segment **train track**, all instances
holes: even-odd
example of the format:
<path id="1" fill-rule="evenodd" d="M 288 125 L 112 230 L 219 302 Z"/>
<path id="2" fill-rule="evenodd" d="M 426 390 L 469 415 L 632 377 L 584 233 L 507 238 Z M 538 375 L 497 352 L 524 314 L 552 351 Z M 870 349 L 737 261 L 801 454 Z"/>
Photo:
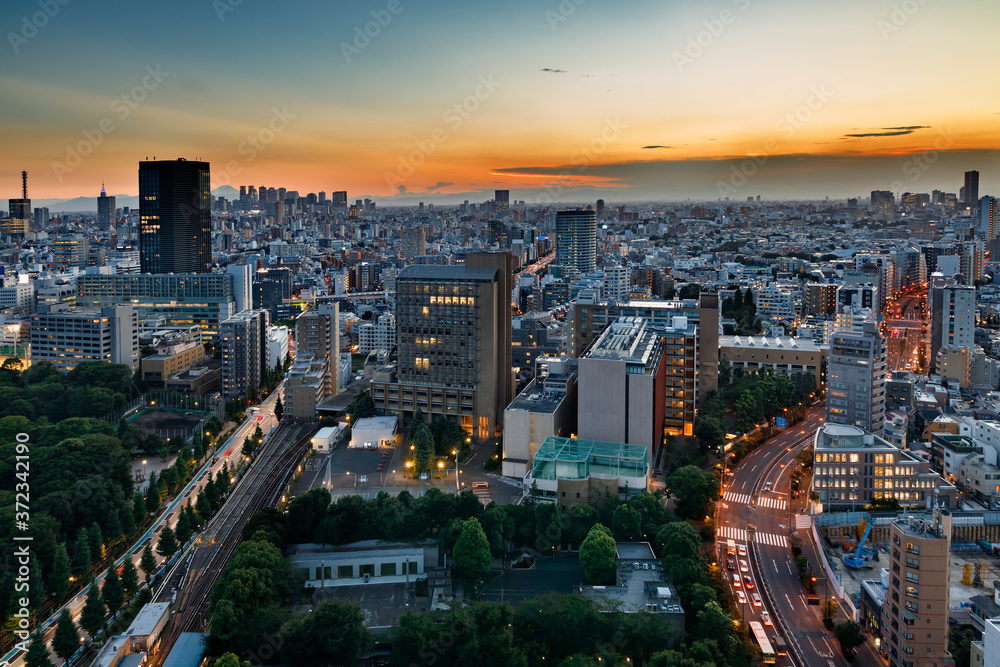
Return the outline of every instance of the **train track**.
<path id="1" fill-rule="evenodd" d="M 222 508 L 204 529 L 191 552 L 168 576 L 154 600 L 163 602 L 172 600 L 176 591 L 174 615 L 162 639 L 156 664 L 160 664 L 182 632 L 203 631 L 207 626 L 211 589 L 238 546 L 243 528 L 256 511 L 267 506 L 273 506 L 293 473 L 295 467 L 309 447 L 309 438 L 303 435 L 305 428 L 299 428 L 284 430 L 269 442 L 250 470 L 231 492 Z"/>

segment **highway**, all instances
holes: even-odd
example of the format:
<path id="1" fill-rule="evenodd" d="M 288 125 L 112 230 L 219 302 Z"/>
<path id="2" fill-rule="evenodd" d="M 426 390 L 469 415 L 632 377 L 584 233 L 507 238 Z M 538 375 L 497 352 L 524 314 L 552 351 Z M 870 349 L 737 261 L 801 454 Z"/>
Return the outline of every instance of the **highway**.
<path id="1" fill-rule="evenodd" d="M 919 373 L 919 351 L 925 343 L 925 298 L 921 295 L 904 295 L 896 302 L 887 306 L 885 317 L 886 324 L 885 333 L 887 345 L 887 365 L 889 370 L 906 370 Z"/>
<path id="2" fill-rule="evenodd" d="M 214 449 L 218 453 L 223 453 L 230 449 L 234 451 L 228 456 L 209 457 L 193 478 L 162 511 L 150 527 L 136 540 L 127 553 L 115 561 L 116 567 L 121 565 L 127 557 L 132 558 L 137 568 L 143 548 L 148 540 L 156 538 L 163 527 L 168 525 L 172 527 L 176 524 L 177 514 L 176 510 L 190 499 L 193 505 L 196 501 L 198 493 L 204 485 L 206 471 L 210 471 L 214 475 L 228 462 L 231 468 L 235 468 L 244 439 L 251 434 L 258 424 L 266 437 L 278 423 L 272 413 L 276 401 L 284 388 L 280 385 L 260 406 L 260 422 L 253 416 L 248 417 L 232 436 Z M 89 591 L 89 585 L 43 621 L 35 626 L 33 630 L 41 629 L 49 642 L 53 637 L 57 620 L 63 608 L 69 609 L 74 621 L 78 622 Z M 12 649 L 0 659 L 0 667 L 24 667 L 23 652 Z M 155 574 L 162 572 L 165 560 L 154 552 L 158 569 Z M 103 571 L 96 579 L 98 586 L 104 581 Z M 55 665 L 62 661 L 52 654 Z"/>
<path id="3" fill-rule="evenodd" d="M 775 626 L 764 628 L 770 636 L 779 635 L 788 643 L 788 656 L 777 660 L 778 665 L 846 667 L 847 663 L 831 633 L 827 632 L 820 617 L 820 607 L 808 606 L 805 592 L 795 567 L 789 542 L 794 530 L 794 513 L 801 512 L 809 491 L 802 488 L 800 498 L 792 500 L 789 496 L 789 474 L 796 464 L 795 456 L 810 445 L 825 412 L 825 404 L 820 402 L 811 409 L 804 420 L 767 441 L 745 457 L 726 479 L 722 499 L 717 506 L 717 543 L 720 560 L 732 586 L 733 571 L 727 569 L 726 549 L 729 539 L 747 547 L 747 575 L 755 585 L 754 589 L 732 588 L 735 597 L 741 589 L 749 599 L 748 603 L 739 605 L 745 621 L 762 621 L 761 612 L 766 610 Z M 814 563 L 818 562 L 807 529 L 798 530 L 804 554 Z M 854 664 L 875 665 L 880 663 L 868 661 L 869 651 L 861 648 Z M 762 607 L 756 607 L 751 601 L 754 591 L 761 595 Z M 820 579 L 817 590 L 823 598 L 823 583 Z M 738 557 L 736 573 L 741 565 Z"/>

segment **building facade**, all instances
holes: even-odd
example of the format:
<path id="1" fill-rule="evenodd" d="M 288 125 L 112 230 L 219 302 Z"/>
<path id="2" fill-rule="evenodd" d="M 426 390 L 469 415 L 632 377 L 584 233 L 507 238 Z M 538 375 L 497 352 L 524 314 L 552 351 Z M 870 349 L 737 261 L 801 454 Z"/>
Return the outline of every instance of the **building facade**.
<path id="1" fill-rule="evenodd" d="M 138 328 L 137 314 L 131 306 L 117 306 L 98 309 L 52 309 L 43 305 L 31 319 L 30 335 L 32 363 L 50 361 L 61 372 L 69 372 L 83 361 L 100 361 L 127 365 L 133 372 L 137 369 L 139 361 Z"/>
<path id="2" fill-rule="evenodd" d="M 176 273 L 208 273 L 211 267 L 210 165 L 206 162 L 181 160 L 141 161 L 139 167 L 139 189 L 140 211 L 139 238 L 141 269 L 144 274 Z"/>
<path id="3" fill-rule="evenodd" d="M 861 333 L 840 332 L 832 335 L 827 372 L 827 421 L 838 424 L 849 424 L 860 427 L 872 433 L 881 434 L 884 428 L 886 395 L 886 377 L 887 353 L 885 341 L 874 322 L 865 322 Z"/>
<path id="4" fill-rule="evenodd" d="M 574 267 L 583 274 L 588 274 L 596 271 L 596 257 L 597 245 L 596 240 L 597 224 L 596 211 L 583 209 L 558 211 L 556 217 L 556 263 L 562 266 Z"/>
<path id="5" fill-rule="evenodd" d="M 221 323 L 220 330 L 220 339 L 222 350 L 222 364 L 223 392 L 226 397 L 243 397 L 260 386 L 266 357 L 266 338 L 267 316 L 266 311 L 244 310 Z"/>

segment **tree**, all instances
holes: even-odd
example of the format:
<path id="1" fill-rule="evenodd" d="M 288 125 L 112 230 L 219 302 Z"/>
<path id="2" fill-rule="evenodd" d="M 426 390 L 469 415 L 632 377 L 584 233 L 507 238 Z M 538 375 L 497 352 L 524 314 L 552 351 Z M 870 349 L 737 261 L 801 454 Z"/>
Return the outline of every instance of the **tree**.
<path id="1" fill-rule="evenodd" d="M 151 471 L 149 477 L 146 494 L 146 508 L 148 512 L 153 512 L 159 507 L 161 500 L 161 496 L 158 479 L 157 479 L 155 471 Z"/>
<path id="2" fill-rule="evenodd" d="M 102 589 L 102 598 L 110 613 L 114 614 L 124 605 L 125 599 L 125 595 L 123 586 L 117 574 L 114 562 L 109 567 L 107 571 Z"/>
<path id="3" fill-rule="evenodd" d="M 729 635 L 732 630 L 733 625 L 731 617 L 722 609 L 716 601 L 711 601 L 704 608 L 697 612 L 698 626 L 698 634 L 700 638 L 707 639 L 721 639 Z"/>
<path id="4" fill-rule="evenodd" d="M 139 590 L 138 575 L 136 568 L 130 554 L 125 559 L 122 566 L 121 581 L 123 589 L 130 599 Z"/>
<path id="5" fill-rule="evenodd" d="M 854 652 L 856 648 L 864 644 L 865 638 L 859 625 L 853 621 L 847 621 L 838 625 L 834 629 L 834 633 L 846 658 L 850 661 L 853 661 Z"/>
<path id="6" fill-rule="evenodd" d="M 667 480 L 667 485 L 676 500 L 676 514 L 682 518 L 696 518 L 704 516 L 709 505 L 719 492 L 719 482 L 713 473 L 703 471 L 692 464 L 678 469 Z"/>
<path id="7" fill-rule="evenodd" d="M 613 530 L 616 540 L 628 542 L 633 541 L 639 541 L 642 537 L 642 527 L 641 516 L 639 511 L 627 505 L 619 505 L 614 511 L 612 520 Z"/>
<path id="8" fill-rule="evenodd" d="M 48 592 L 59 602 L 62 600 L 69 588 L 69 577 L 72 572 L 71 566 L 68 554 L 64 543 L 59 543 L 56 547 L 53 559 L 52 569 L 49 578 Z"/>
<path id="9" fill-rule="evenodd" d="M 434 441 L 432 433 L 426 423 L 421 423 L 414 434 L 413 443 L 415 447 L 416 457 L 415 465 L 417 472 L 426 472 L 430 470 L 431 466 L 431 461 L 434 451 Z"/>
<path id="10" fill-rule="evenodd" d="M 165 526 L 161 531 L 157 546 L 157 553 L 167 559 L 173 556 L 179 548 L 174 531 L 169 526 Z"/>
<path id="11" fill-rule="evenodd" d="M 92 562 L 97 565 L 103 560 L 105 555 L 104 546 L 104 540 L 101 528 L 96 521 L 91 526 L 89 530 L 89 545 Z"/>
<path id="12" fill-rule="evenodd" d="M 25 663 L 26 667 L 53 667 L 52 663 L 49 656 L 49 651 L 46 645 L 44 637 L 40 631 L 32 635 L 28 650 L 25 656 Z"/>
<path id="13" fill-rule="evenodd" d="M 718 450 L 725 443 L 725 432 L 718 419 L 711 417 L 699 417 L 694 426 L 694 434 L 698 438 L 701 452 L 704 453 L 710 451 Z"/>
<path id="14" fill-rule="evenodd" d="M 482 526 L 474 517 L 462 522 L 461 529 L 453 551 L 453 556 L 457 567 L 462 570 L 469 579 L 476 580 L 486 575 L 490 568 L 490 545 Z"/>
<path id="15" fill-rule="evenodd" d="M 617 552 L 615 540 L 610 530 L 602 524 L 595 524 L 586 537 L 580 547 L 579 558 L 589 581 L 596 585 L 613 584 L 616 576 L 616 562 Z"/>
<path id="16" fill-rule="evenodd" d="M 151 543 L 147 542 L 141 555 L 139 567 L 143 572 L 148 582 L 152 574 L 156 569 L 156 561 L 152 550 Z"/>
<path id="17" fill-rule="evenodd" d="M 364 625 L 365 617 L 358 604 L 339 600 L 332 600 L 320 604 L 313 614 L 299 616 L 283 626 L 282 633 L 286 639 L 281 648 L 282 659 L 286 664 L 307 667 L 325 667 L 330 664 L 357 665 L 368 640 L 368 632 Z"/>
<path id="18" fill-rule="evenodd" d="M 177 521 L 175 525 L 175 535 L 178 542 L 180 545 L 186 544 L 192 535 L 193 531 L 190 521 L 190 515 L 182 508 L 182 512 L 179 512 Z"/>
<path id="19" fill-rule="evenodd" d="M 279 396 L 276 400 L 274 407 L 274 414 L 277 421 L 281 421 L 283 416 L 284 408 L 283 404 Z"/>
<path id="20" fill-rule="evenodd" d="M 232 653 L 227 653 L 222 656 L 214 663 L 214 667 L 251 667 L 251 663 L 248 661 L 241 662 L 236 654 Z"/>
<path id="21" fill-rule="evenodd" d="M 60 614 L 56 631 L 52 641 L 52 647 L 55 653 L 67 663 L 80 647 L 78 629 L 73 621 L 68 609 L 64 608 Z"/>
<path id="22" fill-rule="evenodd" d="M 76 541 L 74 543 L 72 567 L 74 573 L 78 575 L 85 575 L 89 570 L 92 564 L 90 550 L 89 530 L 83 528 L 78 532 Z"/>
<path id="23" fill-rule="evenodd" d="M 96 582 L 92 581 L 90 583 L 85 605 L 80 617 L 80 624 L 92 637 L 95 636 L 97 631 L 103 627 L 106 616 L 106 611 L 105 604 L 101 596 Z"/>

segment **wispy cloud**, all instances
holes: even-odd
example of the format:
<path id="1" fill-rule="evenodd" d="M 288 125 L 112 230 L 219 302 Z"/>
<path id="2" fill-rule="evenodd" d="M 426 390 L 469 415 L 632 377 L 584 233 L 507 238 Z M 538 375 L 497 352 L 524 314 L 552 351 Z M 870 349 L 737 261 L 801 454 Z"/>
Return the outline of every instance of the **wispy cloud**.
<path id="1" fill-rule="evenodd" d="M 549 68 L 545 67 L 547 68 L 542 68 L 540 71 L 548 73 L 559 74 L 567 73 L 567 71 L 562 69 Z"/>
<path id="2" fill-rule="evenodd" d="M 672 146 L 662 145 L 647 145 L 642 147 L 643 150 L 652 149 L 665 149 L 672 148 Z"/>
<path id="3" fill-rule="evenodd" d="M 898 136 L 911 134 L 917 130 L 924 129 L 929 129 L 930 126 L 898 126 L 894 127 L 888 127 L 878 128 L 876 131 L 844 134 L 844 138 L 860 138 L 879 137 Z"/>

